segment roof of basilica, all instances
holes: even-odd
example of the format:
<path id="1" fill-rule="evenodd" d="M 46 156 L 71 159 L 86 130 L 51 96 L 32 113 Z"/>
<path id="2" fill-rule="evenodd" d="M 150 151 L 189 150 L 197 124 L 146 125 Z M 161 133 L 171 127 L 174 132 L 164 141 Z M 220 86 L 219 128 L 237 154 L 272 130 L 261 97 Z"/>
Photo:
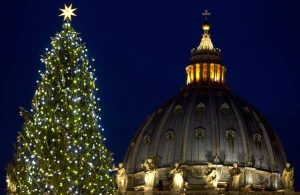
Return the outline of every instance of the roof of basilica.
<path id="1" fill-rule="evenodd" d="M 138 130 L 131 143 L 124 158 L 124 163 L 128 173 L 135 173 L 142 170 L 140 165 L 149 157 L 155 158 L 158 167 L 171 167 L 177 160 L 180 164 L 191 165 L 203 165 L 209 162 L 216 164 L 231 165 L 236 162 L 241 166 L 247 166 L 272 172 L 281 172 L 285 166 L 286 160 L 286 156 L 279 139 L 275 132 L 262 114 L 258 111 L 250 104 L 242 98 L 233 94 L 231 90 L 225 85 L 225 79 L 226 67 L 222 64 L 221 51 L 213 47 L 209 32 L 210 26 L 206 21 L 202 27 L 204 32 L 200 43 L 198 47 L 192 50 L 190 64 L 186 67 L 187 77 L 187 83 L 180 93 L 170 99 L 156 110 L 149 116 Z"/>
<path id="2" fill-rule="evenodd" d="M 148 118 L 137 132 L 129 147 L 124 160 L 128 172 L 135 172 L 141 170 L 140 163 L 150 156 L 157 157 L 158 167 L 168 167 L 173 165 L 176 160 L 183 164 L 188 164 L 193 165 L 211 162 L 229 165 L 236 161 L 241 166 L 249 166 L 270 171 L 281 171 L 284 167 L 286 160 L 285 154 L 279 139 L 275 132 L 271 127 L 263 116 L 251 105 L 241 98 L 235 95 L 227 87 L 209 86 L 203 86 L 185 89 L 168 101 L 158 109 Z"/>

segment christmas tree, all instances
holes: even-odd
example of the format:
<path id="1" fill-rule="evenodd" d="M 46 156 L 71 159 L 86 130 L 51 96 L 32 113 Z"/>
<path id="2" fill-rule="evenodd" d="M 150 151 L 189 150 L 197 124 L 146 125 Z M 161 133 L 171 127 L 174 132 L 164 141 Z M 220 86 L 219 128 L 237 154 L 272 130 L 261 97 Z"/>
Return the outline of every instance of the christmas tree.
<path id="1" fill-rule="evenodd" d="M 23 130 L 19 134 L 15 151 L 14 162 L 7 167 L 7 174 L 8 192 L 11 194 L 112 194 L 114 191 L 114 183 L 109 171 L 111 167 L 112 160 L 112 156 L 103 143 L 104 139 L 98 130 L 103 130 L 99 124 L 100 118 L 98 114 L 100 110 L 97 105 L 95 78 L 86 47 L 79 35 L 71 26 L 71 17 L 76 9 L 72 9 L 72 5 L 68 8 L 65 4 L 65 9 L 61 9 L 64 21 L 61 32 L 57 33 L 52 39 L 51 44 L 51 49 L 47 49 L 41 60 L 45 67 L 45 71 L 40 71 L 41 79 L 38 83 L 36 91 L 32 101 L 32 108 L 31 113 L 22 108 L 20 113 L 24 120 Z"/>

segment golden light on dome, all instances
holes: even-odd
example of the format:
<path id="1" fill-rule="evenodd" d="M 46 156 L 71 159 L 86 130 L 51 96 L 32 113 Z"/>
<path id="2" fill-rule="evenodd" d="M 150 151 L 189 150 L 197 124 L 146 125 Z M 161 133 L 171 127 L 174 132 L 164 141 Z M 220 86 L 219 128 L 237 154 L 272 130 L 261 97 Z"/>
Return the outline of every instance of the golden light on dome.
<path id="1" fill-rule="evenodd" d="M 207 23 L 206 23 L 202 25 L 202 29 L 205 31 L 209 31 L 210 29 L 210 25 Z"/>
<path id="2" fill-rule="evenodd" d="M 69 20 L 71 21 L 73 15 L 74 16 L 78 16 L 73 12 L 77 10 L 77 8 L 72 9 L 72 4 L 68 7 L 65 3 L 64 5 L 64 9 L 61 9 L 59 10 L 63 12 L 58 16 L 62 16 L 64 17 L 64 21 Z"/>
<path id="3" fill-rule="evenodd" d="M 210 74 L 209 72 L 210 76 L 210 81 L 214 81 L 215 79 L 215 68 L 214 64 L 210 64 Z"/>
<path id="4" fill-rule="evenodd" d="M 200 80 L 200 65 L 198 62 L 196 65 L 196 81 L 199 82 Z"/>
<path id="5" fill-rule="evenodd" d="M 214 50 L 214 47 L 210 37 L 209 30 L 210 30 L 210 26 L 208 22 L 207 21 L 208 16 L 212 15 L 206 10 L 201 14 L 205 17 L 205 20 L 202 26 L 202 28 L 204 32 L 202 36 L 201 42 L 200 43 L 197 49 L 200 50 Z"/>
<path id="6" fill-rule="evenodd" d="M 202 26 L 202 28 L 205 32 L 206 31 L 210 30 L 210 26 L 207 22 L 208 16 L 212 15 L 210 14 L 212 13 L 208 12 L 208 10 L 205 10 L 202 14 L 202 16 L 206 17 L 205 18 L 205 22 Z"/>
<path id="7" fill-rule="evenodd" d="M 203 83 L 207 81 L 210 82 L 223 84 L 224 82 L 225 71 L 225 67 L 219 64 L 213 63 L 208 64 L 206 63 L 195 63 L 197 64 L 192 64 L 186 67 L 187 76 L 187 80 L 186 83 L 188 84 Z"/>
<path id="8" fill-rule="evenodd" d="M 203 65 L 203 81 L 207 81 L 207 73 L 208 73 L 207 69 L 207 65 L 205 62 Z"/>
<path id="9" fill-rule="evenodd" d="M 226 70 L 224 65 L 222 63 L 221 50 L 215 48 L 210 37 L 209 29 L 210 31 L 210 25 L 207 20 L 207 17 L 211 15 L 206 9 L 202 14 L 205 18 L 204 22 L 202 26 L 203 32 L 201 40 L 199 46 L 196 48 L 192 49 L 192 53 L 191 62 L 186 68 L 187 76 L 187 82 L 186 80 L 187 85 L 193 84 L 191 85 L 206 83 L 224 84 L 225 78 L 225 74 Z"/>

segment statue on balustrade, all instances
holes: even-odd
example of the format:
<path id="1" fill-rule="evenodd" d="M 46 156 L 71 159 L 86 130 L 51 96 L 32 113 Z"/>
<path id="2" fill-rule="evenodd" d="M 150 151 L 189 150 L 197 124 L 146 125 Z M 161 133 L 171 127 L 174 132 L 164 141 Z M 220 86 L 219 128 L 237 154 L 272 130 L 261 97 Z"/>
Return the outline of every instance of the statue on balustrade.
<path id="1" fill-rule="evenodd" d="M 174 168 L 170 171 L 170 175 L 171 174 L 173 179 L 172 184 L 172 189 L 178 191 L 182 190 L 184 184 L 183 173 L 183 169 L 181 169 L 178 162 L 175 162 L 174 164 Z"/>
<path id="2" fill-rule="evenodd" d="M 281 176 L 284 187 L 287 190 L 293 190 L 294 180 L 294 168 L 289 164 L 291 163 L 286 163 L 286 166 L 283 171 L 282 176 Z"/>
<path id="3" fill-rule="evenodd" d="M 117 172 L 116 177 L 116 181 L 118 188 L 120 192 L 126 192 L 128 180 L 128 176 L 127 176 L 125 168 L 123 163 L 119 163 L 117 168 L 114 164 L 112 170 Z"/>
<path id="4" fill-rule="evenodd" d="M 155 166 L 153 158 L 149 157 L 150 158 L 147 158 L 145 162 L 141 164 L 141 166 L 144 170 L 145 176 L 144 175 L 145 186 L 144 191 L 152 191 L 153 189 L 155 177 L 157 171 L 156 170 L 156 164 Z"/>
<path id="5" fill-rule="evenodd" d="M 233 163 L 233 167 L 229 172 L 231 176 L 231 190 L 236 191 L 238 191 L 240 188 L 241 179 L 241 175 L 242 173 L 240 168 L 239 168 L 237 163 Z"/>
<path id="6" fill-rule="evenodd" d="M 206 188 L 215 188 L 216 190 L 217 186 L 217 171 L 215 167 L 214 168 L 212 163 L 208 163 L 207 169 L 205 170 L 204 171 L 205 179 L 207 183 Z"/>

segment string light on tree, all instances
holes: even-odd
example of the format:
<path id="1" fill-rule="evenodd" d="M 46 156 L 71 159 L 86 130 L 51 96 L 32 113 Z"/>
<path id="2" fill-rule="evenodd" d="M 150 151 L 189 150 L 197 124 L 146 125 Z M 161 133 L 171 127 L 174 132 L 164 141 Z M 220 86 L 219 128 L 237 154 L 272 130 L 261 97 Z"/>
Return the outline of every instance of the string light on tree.
<path id="1" fill-rule="evenodd" d="M 65 5 L 65 7 L 60 15 L 64 17 L 64 21 L 61 32 L 57 33 L 51 40 L 51 46 L 42 57 L 41 61 L 45 66 L 45 71 L 39 71 L 41 79 L 38 80 L 36 91 L 32 100 L 32 111 L 28 113 L 25 109 L 21 109 L 20 113 L 24 120 L 23 130 L 19 133 L 15 155 L 14 163 L 10 164 L 7 169 L 8 192 L 12 194 L 114 194 L 114 184 L 109 171 L 113 159 L 111 154 L 104 145 L 105 138 L 101 136 L 100 131 L 103 129 L 100 124 L 99 107 L 97 103 L 96 92 L 97 92 L 95 72 L 91 65 L 92 60 L 88 57 L 88 50 L 79 35 L 71 26 L 71 22 L 72 16 L 76 16 L 74 12 L 77 8 L 72 8 L 72 3 L 69 7 Z"/>

